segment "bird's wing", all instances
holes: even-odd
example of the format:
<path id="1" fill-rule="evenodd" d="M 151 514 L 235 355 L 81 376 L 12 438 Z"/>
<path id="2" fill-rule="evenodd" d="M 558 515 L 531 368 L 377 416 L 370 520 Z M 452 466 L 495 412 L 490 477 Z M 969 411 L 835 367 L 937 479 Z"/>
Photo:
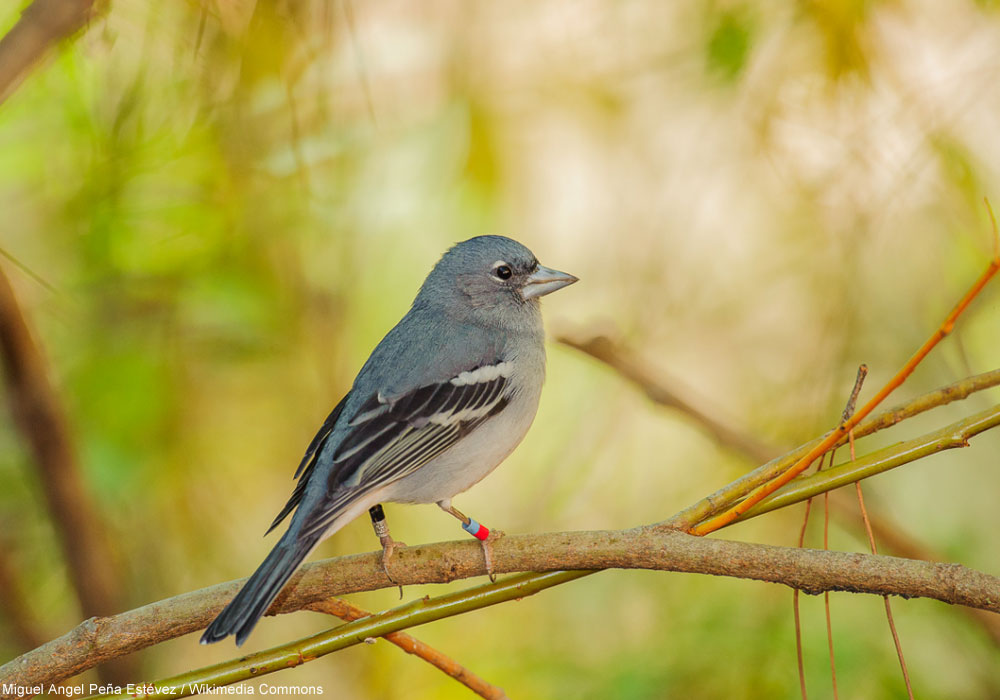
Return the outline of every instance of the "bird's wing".
<path id="1" fill-rule="evenodd" d="M 348 430 L 332 455 L 333 465 L 326 486 L 328 497 L 323 507 L 309 514 L 302 524 L 301 537 L 324 530 L 342 510 L 362 492 L 369 492 L 410 474 L 442 453 L 483 422 L 500 411 L 509 399 L 509 379 L 512 367 L 506 361 L 470 369 L 444 381 L 424 385 L 400 396 L 386 397 L 377 391 L 365 401 L 346 424 Z"/>
<path id="2" fill-rule="evenodd" d="M 316 462 L 316 458 L 332 432 L 348 400 L 350 393 L 348 393 L 331 412 L 309 445 L 293 477 L 299 480 L 288 501 L 270 525 L 265 535 L 269 533 L 279 525 L 296 507 L 301 501 L 308 481 Z"/>

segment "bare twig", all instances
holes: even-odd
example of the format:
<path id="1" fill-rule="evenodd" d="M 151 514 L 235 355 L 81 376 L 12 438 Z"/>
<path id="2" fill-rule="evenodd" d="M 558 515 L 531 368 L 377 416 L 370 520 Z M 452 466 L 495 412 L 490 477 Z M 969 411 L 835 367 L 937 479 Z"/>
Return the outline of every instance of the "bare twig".
<path id="1" fill-rule="evenodd" d="M 748 510 L 741 518 L 752 517 L 832 490 L 946 450 L 969 447 L 969 440 L 973 437 L 1000 425 L 1000 405 L 996 405 L 928 434 L 881 449 L 850 462 L 843 463 L 795 480 Z"/>
<path id="2" fill-rule="evenodd" d="M 384 639 L 406 652 L 424 660 L 464 685 L 481 697 L 493 700 L 506 700 L 507 696 L 502 689 L 489 683 L 460 664 L 456 661 L 425 643 L 404 632 L 398 631 L 385 634 Z M 349 622 L 371 617 L 372 614 L 337 597 L 307 605 L 307 609 L 332 615 Z"/>
<path id="3" fill-rule="evenodd" d="M 835 700 L 839 699 L 839 693 L 837 684 L 836 665 L 835 657 L 829 592 L 825 590 L 824 597 L 825 623 L 826 627 L 828 648 L 833 696 Z M 829 509 L 828 504 L 829 492 L 823 493 L 824 501 L 824 519 L 823 542 L 824 551 L 829 549 L 828 535 L 829 533 Z"/>
<path id="4" fill-rule="evenodd" d="M 916 541 L 883 513 L 878 517 L 870 517 L 869 522 L 876 540 L 882 543 L 882 548 L 896 556 L 927 561 L 945 561 L 947 557 L 931 549 L 924 543 Z M 994 645 L 1000 646 L 1000 615 L 970 608 L 963 607 L 958 609 L 978 625 Z M 830 504 L 834 510 L 839 512 L 843 518 L 857 515 L 857 501 L 850 499 L 840 490 L 831 492 Z"/>
<path id="5" fill-rule="evenodd" d="M 889 596 L 884 596 L 884 604 L 888 623 L 903 676 L 908 698 L 914 699 L 911 681 L 909 675 L 897 629 L 894 622 Z M 860 483 L 856 481 L 855 485 L 859 505 L 869 538 L 870 547 L 873 554 L 877 552 L 876 544 L 867 513 Z"/>
<path id="6" fill-rule="evenodd" d="M 804 659 L 802 643 L 800 610 L 799 601 L 800 593 L 799 589 L 793 589 L 793 613 L 795 633 L 798 674 L 800 685 L 800 692 L 803 700 L 807 700 L 807 692 L 804 667 Z M 797 548 L 803 548 L 812 502 L 811 498 L 806 500 L 804 516 L 797 543 Z"/>
<path id="7" fill-rule="evenodd" d="M 845 422 L 851 418 L 854 414 L 857 400 L 868 372 L 868 368 L 866 364 L 861 364 L 858 369 L 855 382 L 850 395 L 843 411 L 841 421 Z"/>
<path id="8" fill-rule="evenodd" d="M 93 15 L 95 0 L 36 0 L 23 11 L 17 23 L 0 41 L 0 104 L 4 101 L 19 84 L 35 64 L 39 62 L 54 44 L 81 29 Z"/>
<path id="9" fill-rule="evenodd" d="M 832 689 L 834 700 L 839 700 L 839 693 L 837 681 L 835 653 L 832 624 L 829 592 L 824 592 L 825 621 L 827 637 Z M 844 409 L 841 418 L 842 423 L 849 421 L 854 414 L 857 400 L 868 372 L 868 366 L 862 363 L 858 369 L 855 382 Z M 824 550 L 829 549 L 829 537 L 830 491 L 823 493 L 823 546 Z M 854 434 L 853 430 L 849 433 L 852 461 L 854 458 Z M 836 447 L 829 452 L 829 460 L 828 464 L 832 465 L 835 457 Z M 819 465 L 822 471 L 822 458 Z"/>
<path id="10" fill-rule="evenodd" d="M 897 629 L 894 622 L 889 596 L 884 596 L 884 602 L 887 620 L 903 676 L 909 700 L 914 700 L 912 686 Z M 855 486 L 858 503 L 868 540 L 871 553 L 877 554 L 877 546 L 870 520 L 866 507 L 860 482 L 855 482 Z M 849 443 L 852 462 L 856 459 L 854 435 L 852 431 L 849 435 Z"/>
<path id="11" fill-rule="evenodd" d="M 60 402 L 49 380 L 43 357 L 33 338 L 7 278 L 0 268 L 0 354 L 7 383 L 6 395 L 15 422 L 34 455 L 41 483 L 82 611 L 86 616 L 107 615 L 120 608 L 122 599 L 110 549 L 96 509 L 82 479 L 79 463 Z M 130 668 L 107 669 L 104 679 L 111 681 L 124 680 L 123 676 L 133 672 Z"/>

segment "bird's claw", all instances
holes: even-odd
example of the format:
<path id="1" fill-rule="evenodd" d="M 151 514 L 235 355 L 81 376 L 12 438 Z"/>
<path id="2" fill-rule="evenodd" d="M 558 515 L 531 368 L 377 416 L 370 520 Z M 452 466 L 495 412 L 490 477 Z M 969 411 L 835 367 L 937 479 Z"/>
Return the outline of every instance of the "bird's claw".
<path id="1" fill-rule="evenodd" d="M 398 587 L 401 600 L 403 597 L 403 586 L 394 579 L 389 570 L 389 563 L 394 554 L 396 549 L 403 548 L 407 546 L 404 542 L 396 541 L 387 535 L 383 538 L 380 538 L 382 549 L 382 554 L 381 561 L 383 571 L 390 582 Z"/>
<path id="2" fill-rule="evenodd" d="M 491 530 L 489 534 L 485 539 L 481 540 L 481 544 L 483 552 L 487 574 L 491 583 L 495 583 L 496 577 L 493 568 L 492 543 L 496 540 L 505 536 L 505 533 L 499 530 Z"/>

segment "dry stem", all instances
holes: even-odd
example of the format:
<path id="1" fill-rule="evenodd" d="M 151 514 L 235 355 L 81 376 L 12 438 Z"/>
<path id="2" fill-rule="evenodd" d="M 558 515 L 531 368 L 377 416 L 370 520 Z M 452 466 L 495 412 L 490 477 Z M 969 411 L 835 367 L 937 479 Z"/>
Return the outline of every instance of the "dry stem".
<path id="1" fill-rule="evenodd" d="M 425 643 L 404 632 L 399 631 L 386 634 L 383 638 L 407 653 L 414 655 L 432 665 L 464 685 L 481 697 L 491 700 L 506 700 L 507 696 L 502 689 L 489 683 L 460 664 L 456 661 Z M 349 622 L 372 617 L 372 613 L 366 611 L 338 598 L 332 598 L 307 605 L 307 609 L 332 615 Z"/>

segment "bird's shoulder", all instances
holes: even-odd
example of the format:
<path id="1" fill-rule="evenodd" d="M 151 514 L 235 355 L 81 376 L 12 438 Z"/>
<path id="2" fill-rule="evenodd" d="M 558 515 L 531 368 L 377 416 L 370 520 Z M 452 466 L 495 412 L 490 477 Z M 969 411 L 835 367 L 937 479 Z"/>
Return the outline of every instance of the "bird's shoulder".
<path id="1" fill-rule="evenodd" d="M 463 373 L 502 363 L 510 358 L 508 338 L 506 334 L 474 324 L 459 322 L 440 314 L 415 309 L 406 315 L 382 340 L 373 351 L 356 378 L 352 390 L 357 402 L 364 402 L 377 393 L 390 400 L 403 396 L 422 387 L 451 381 Z"/>

